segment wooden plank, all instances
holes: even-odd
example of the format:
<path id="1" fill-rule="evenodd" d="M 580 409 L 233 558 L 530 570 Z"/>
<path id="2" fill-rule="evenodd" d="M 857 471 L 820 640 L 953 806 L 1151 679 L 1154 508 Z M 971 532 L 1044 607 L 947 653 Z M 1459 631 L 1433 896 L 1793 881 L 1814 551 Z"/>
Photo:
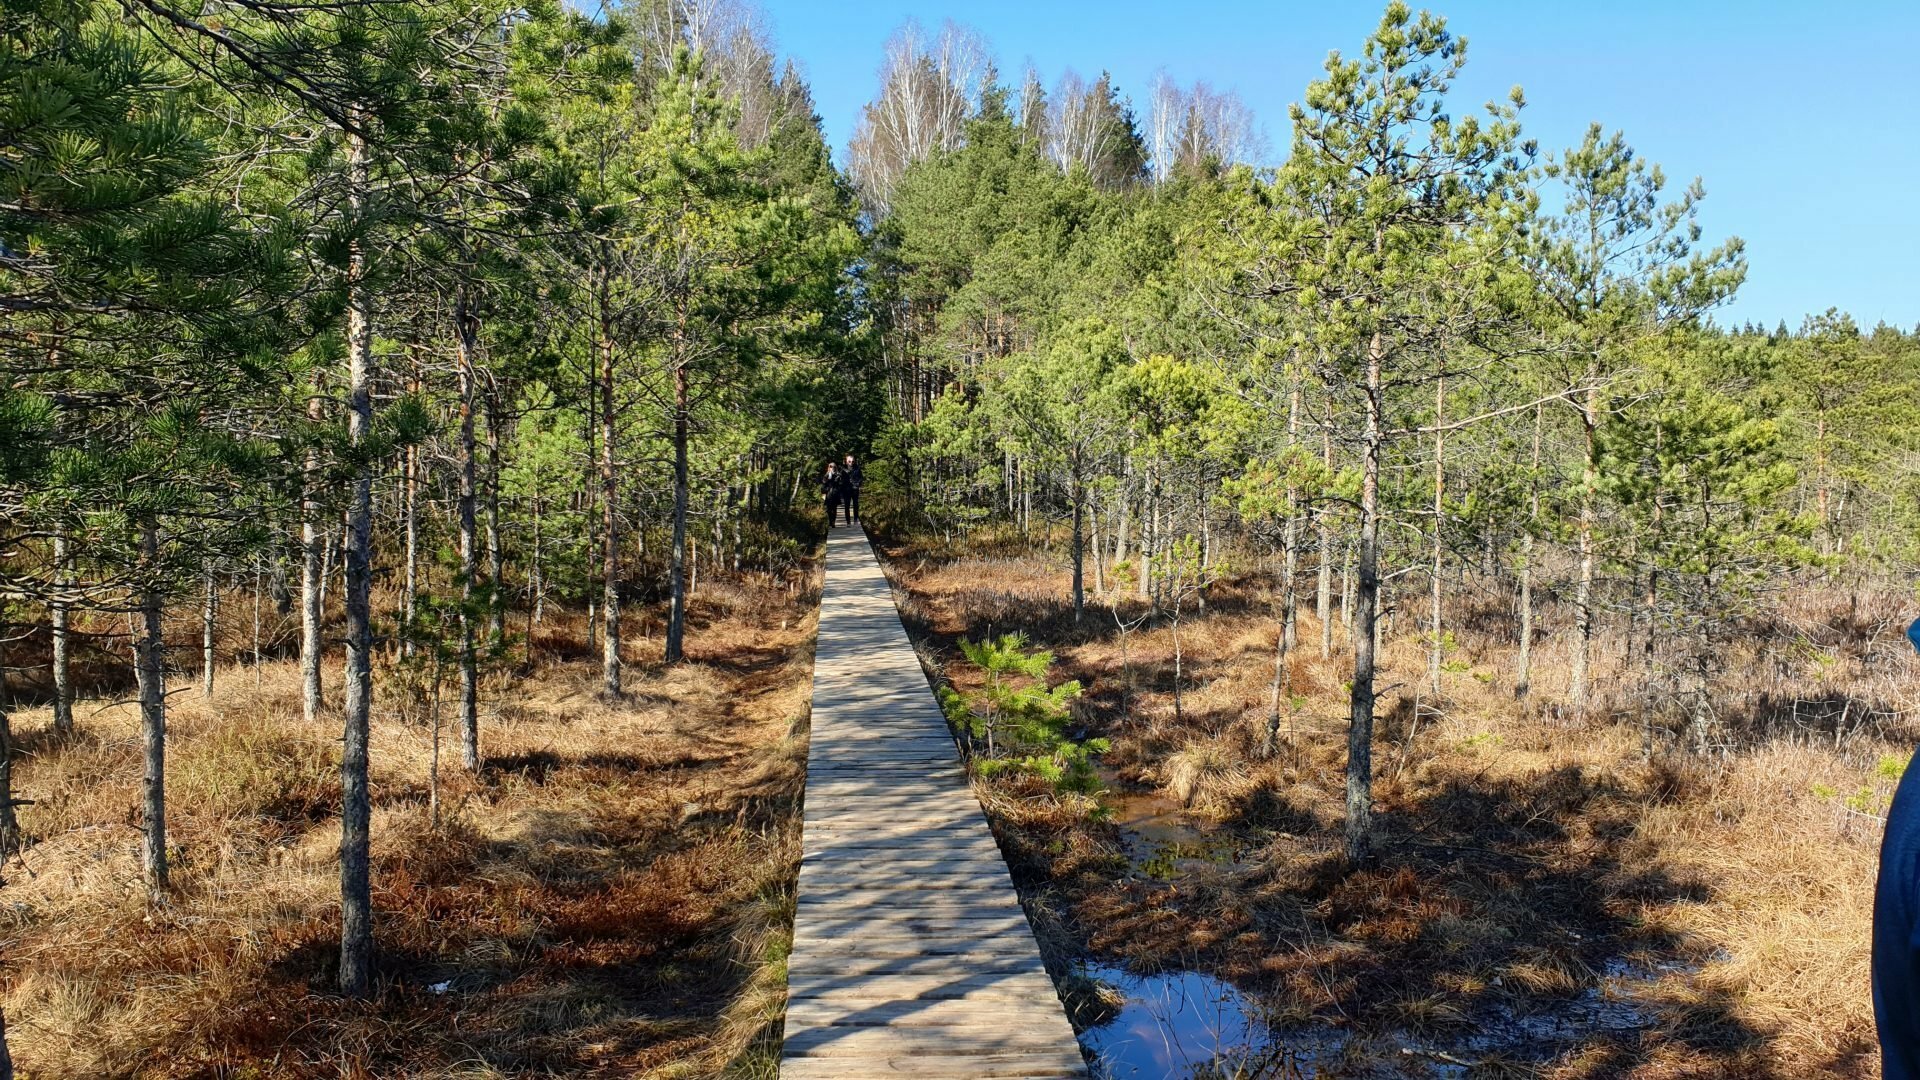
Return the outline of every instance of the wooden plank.
<path id="1" fill-rule="evenodd" d="M 928 1059 L 900 1054 L 878 1054 L 863 1058 L 816 1058 L 796 1057 L 783 1061 L 780 1074 L 783 1080 L 875 1080 L 887 1077 L 914 1077 L 926 1080 L 960 1080 L 964 1078 L 1033 1078 L 1085 1077 L 1087 1068 L 1077 1051 L 1063 1052 L 1052 1056 L 981 1054 L 957 1063 L 946 1058 Z"/>
<path id="2" fill-rule="evenodd" d="M 803 836 L 781 1076 L 786 1080 L 820 1077 L 1085 1077 L 1086 1065 L 1039 953 L 1003 857 L 960 764 L 958 747 L 900 623 L 890 588 L 860 533 L 837 529 L 829 538 L 816 661 Z"/>
<path id="3" fill-rule="evenodd" d="M 789 1000 L 804 999 L 816 1002 L 825 999 L 849 1002 L 868 1001 L 895 1002 L 906 1001 L 931 1002 L 947 1000 L 1014 999 L 1040 1003 L 1058 998 L 1049 979 L 1043 971 L 1027 970 L 1012 972 L 895 972 L 881 978 L 865 974 L 825 976 L 790 983 Z"/>
<path id="4" fill-rule="evenodd" d="M 876 1052 L 968 1056 L 987 1048 L 1002 1053 L 1021 1051 L 1040 1053 L 1056 1052 L 1062 1047 L 1059 1035 L 1045 1025 L 1015 1027 L 987 1020 L 971 1028 L 906 1028 L 892 1025 L 874 1028 L 862 1027 L 813 1026 L 786 1033 L 784 1054 L 821 1057 L 840 1057 L 870 1055 Z M 1060 1022 L 1065 1027 L 1064 1013 Z"/>
<path id="5" fill-rule="evenodd" d="M 931 956 L 879 957 L 844 956 L 833 967 L 831 974 L 845 978 L 939 973 L 953 971 L 955 962 L 949 953 Z M 1008 954 L 972 953 L 964 967 L 966 971 L 977 974 L 1045 974 L 1039 957 L 1017 953 Z"/>

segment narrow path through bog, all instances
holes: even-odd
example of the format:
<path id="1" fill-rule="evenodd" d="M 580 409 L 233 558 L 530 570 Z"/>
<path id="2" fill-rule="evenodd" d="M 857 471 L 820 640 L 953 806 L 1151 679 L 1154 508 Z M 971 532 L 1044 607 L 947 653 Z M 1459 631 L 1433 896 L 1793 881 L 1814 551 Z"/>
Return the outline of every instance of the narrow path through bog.
<path id="1" fill-rule="evenodd" d="M 888 1076 L 957 1077 L 1085 1077 L 1086 1066 L 1007 870 L 895 608 L 889 587 L 864 534 L 842 527 L 829 534 L 816 655 L 803 840 L 781 1073 L 783 1080 Z"/>

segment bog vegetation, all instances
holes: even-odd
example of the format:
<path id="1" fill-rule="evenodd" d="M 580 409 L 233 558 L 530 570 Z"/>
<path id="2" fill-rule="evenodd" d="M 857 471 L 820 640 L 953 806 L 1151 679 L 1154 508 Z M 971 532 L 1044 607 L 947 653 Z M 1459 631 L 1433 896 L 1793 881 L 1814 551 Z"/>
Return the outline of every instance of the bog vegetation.
<path id="1" fill-rule="evenodd" d="M 1007 78 L 970 30 L 907 25 L 887 45 L 877 91 L 837 169 L 804 81 L 744 7 L 722 0 L 639 0 L 619 5 L 25 0 L 0 13 L 0 846 L 6 862 L 5 1011 L 34 1068 L 107 1075 L 332 1075 L 454 1068 L 469 1055 L 495 1071 L 765 1068 L 782 890 L 791 888 L 795 759 L 817 468 L 846 449 L 869 454 L 867 496 L 920 603 L 946 566 L 1010 559 L 1021 584 L 920 612 L 915 629 L 961 651 L 943 701 L 994 791 L 1036 790 L 1074 822 L 1024 870 L 1028 884 L 1071 884 L 1104 819 L 1097 780 L 1164 784 L 1184 807 L 1268 832 L 1338 835 L 1317 869 L 1273 855 L 1262 888 L 1300 901 L 1285 912 L 1230 889 L 1215 898 L 1276 955 L 1290 925 L 1324 937 L 1245 977 L 1294 985 L 1297 1016 L 1359 1015 L 1392 989 L 1330 941 L 1432 900 L 1481 966 L 1435 975 L 1413 1023 L 1512 960 L 1394 858 L 1420 812 L 1454 815 L 1441 847 L 1564 861 L 1589 838 L 1619 873 L 1558 876 L 1516 931 L 1543 986 L 1604 958 L 1542 946 L 1555 897 L 1589 886 L 1659 904 L 1616 879 L 1635 858 L 1679 860 L 1688 832 L 1725 824 L 1686 795 L 1728 785 L 1756 808 L 1779 786 L 1850 823 L 1880 814 L 1887 740 L 1909 734 L 1896 611 L 1920 544 L 1914 421 L 1920 338 L 1831 310 L 1771 329 L 1715 321 L 1746 272 L 1741 243 L 1702 244 L 1703 185 L 1677 184 L 1602 125 L 1564 149 L 1527 135 L 1522 92 L 1482 105 L 1451 94 L 1467 45 L 1438 17 L 1393 3 L 1356 52 L 1335 52 L 1292 109 L 1281 153 L 1233 94 L 1159 79 L 1135 104 L 1107 77 Z M 414 1039 L 458 981 L 503 1003 L 470 1039 Z M 1800 1067 L 1839 1068 L 1861 1035 L 1858 1002 L 1796 1044 Z M 1082 904 L 1080 945 L 1107 949 L 1135 924 Z M 1463 766 L 1506 737 L 1542 758 Z M 125 989 L 164 973 L 196 972 L 175 996 Z M 219 961 L 194 959 L 211 921 L 232 927 Z M 1410 765 L 1422 734 L 1451 740 L 1430 771 Z M 1646 774 L 1600 791 L 1581 776 L 1631 767 Z M 1509 831 L 1478 837 L 1457 816 L 1480 813 Z M 141 1061 L 154 1045 L 179 1047 L 175 1067 Z M 1787 1058 L 1739 1045 L 1741 1069 Z M 1553 818 L 1563 850 L 1526 831 Z"/>

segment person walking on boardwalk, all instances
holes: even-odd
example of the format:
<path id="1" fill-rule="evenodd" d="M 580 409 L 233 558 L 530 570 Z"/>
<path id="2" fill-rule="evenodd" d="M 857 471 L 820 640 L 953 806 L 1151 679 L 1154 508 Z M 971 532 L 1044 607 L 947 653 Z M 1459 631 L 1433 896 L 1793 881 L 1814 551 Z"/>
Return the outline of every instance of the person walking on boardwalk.
<path id="1" fill-rule="evenodd" d="M 851 482 L 851 476 L 846 468 L 836 466 L 834 475 L 835 491 L 835 500 L 838 506 L 844 509 L 847 515 L 847 524 L 852 524 L 852 505 L 855 495 Z M 830 511 L 829 517 L 830 525 L 839 524 Z"/>
<path id="2" fill-rule="evenodd" d="M 863 470 L 852 453 L 847 453 L 841 471 L 845 484 L 847 493 L 845 503 L 848 509 L 849 524 L 859 524 L 859 496 L 864 480 Z"/>
<path id="3" fill-rule="evenodd" d="M 819 488 L 824 501 L 827 520 L 830 529 L 835 526 L 841 500 L 842 482 L 834 462 L 828 462 L 825 468 L 825 472 L 819 483 Z"/>

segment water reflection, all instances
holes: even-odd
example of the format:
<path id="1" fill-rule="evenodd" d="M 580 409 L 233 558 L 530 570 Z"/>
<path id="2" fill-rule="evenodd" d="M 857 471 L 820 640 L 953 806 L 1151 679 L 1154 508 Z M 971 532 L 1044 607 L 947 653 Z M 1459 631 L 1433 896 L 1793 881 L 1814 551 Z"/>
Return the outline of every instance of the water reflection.
<path id="1" fill-rule="evenodd" d="M 1216 867 L 1233 867 L 1241 853 L 1241 843 L 1222 829 L 1195 817 L 1182 803 L 1157 791 L 1137 789 L 1124 784 L 1109 770 L 1100 773 L 1105 789 L 1101 797 L 1118 832 L 1122 850 L 1138 874 L 1157 881 L 1170 881 L 1184 874 Z"/>
<path id="2" fill-rule="evenodd" d="M 1475 1060 L 1544 1063 L 1594 1038 L 1627 1037 L 1652 1027 L 1658 1019 L 1643 995 L 1662 978 L 1692 975 L 1693 966 L 1677 962 L 1639 963 L 1616 957 L 1605 964 L 1597 984 L 1568 999 L 1533 1001 L 1523 1010 L 1502 1002 L 1478 1011 L 1471 1031 L 1435 1038 L 1397 1029 L 1357 1041 L 1345 1030 L 1320 1026 L 1289 1027 L 1275 1032 L 1262 1018 L 1260 1000 L 1217 978 L 1184 970 L 1140 976 L 1119 965 L 1086 963 L 1075 975 L 1082 992 L 1100 999 L 1099 1018 L 1079 1038 L 1095 1062 L 1094 1075 L 1102 1080 L 1194 1078 L 1201 1080 L 1309 1080 L 1322 1075 L 1372 1075 L 1383 1066 L 1397 1076 L 1458 1080 L 1471 1075 Z"/>
<path id="3" fill-rule="evenodd" d="M 1236 1076 L 1240 1063 L 1261 1055 L 1273 1042 L 1266 1025 L 1258 1019 L 1254 1000 L 1226 982 L 1195 972 L 1175 971 L 1139 976 L 1119 966 L 1088 964 L 1080 973 L 1112 990 L 1123 1000 L 1112 1019 L 1082 1033 L 1081 1041 L 1096 1061 L 1096 1076 L 1107 1079 L 1190 1077 L 1207 1072 Z"/>

